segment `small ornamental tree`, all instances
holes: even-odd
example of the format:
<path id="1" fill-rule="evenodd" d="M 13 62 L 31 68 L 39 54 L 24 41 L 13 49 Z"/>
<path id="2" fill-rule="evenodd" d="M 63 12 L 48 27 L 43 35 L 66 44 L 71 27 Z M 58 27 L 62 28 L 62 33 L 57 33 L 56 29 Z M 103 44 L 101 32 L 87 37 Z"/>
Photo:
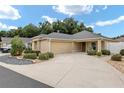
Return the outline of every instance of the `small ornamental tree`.
<path id="1" fill-rule="evenodd" d="M 20 56 L 22 53 L 24 49 L 24 44 L 22 40 L 17 36 L 15 36 L 11 41 L 11 55 L 14 56 Z"/>

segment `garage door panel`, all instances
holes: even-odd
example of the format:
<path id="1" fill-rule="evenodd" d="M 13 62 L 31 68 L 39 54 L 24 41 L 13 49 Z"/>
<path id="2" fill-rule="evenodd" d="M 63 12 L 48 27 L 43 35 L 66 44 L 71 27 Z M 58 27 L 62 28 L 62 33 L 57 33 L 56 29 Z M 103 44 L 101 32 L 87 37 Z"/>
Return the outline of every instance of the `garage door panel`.
<path id="1" fill-rule="evenodd" d="M 51 47 L 51 51 L 54 53 L 68 53 L 72 52 L 72 43 L 70 42 L 52 42 Z"/>

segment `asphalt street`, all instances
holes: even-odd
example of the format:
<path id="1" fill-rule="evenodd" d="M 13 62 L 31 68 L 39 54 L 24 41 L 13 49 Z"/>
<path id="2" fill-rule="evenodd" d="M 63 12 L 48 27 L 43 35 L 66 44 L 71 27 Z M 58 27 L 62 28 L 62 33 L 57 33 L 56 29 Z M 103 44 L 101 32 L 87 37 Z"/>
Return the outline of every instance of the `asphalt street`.
<path id="1" fill-rule="evenodd" d="M 38 81 L 37 81 L 25 76 L 13 71 L 8 69 L 1 66 L 0 67 L 0 88 L 51 88 L 51 86 L 45 84 Z"/>

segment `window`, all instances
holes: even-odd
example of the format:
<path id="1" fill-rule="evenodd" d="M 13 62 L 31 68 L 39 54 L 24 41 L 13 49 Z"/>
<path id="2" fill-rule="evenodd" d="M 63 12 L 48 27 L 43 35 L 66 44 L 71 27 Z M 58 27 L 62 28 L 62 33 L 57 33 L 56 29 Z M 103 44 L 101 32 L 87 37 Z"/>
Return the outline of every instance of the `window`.
<path id="1" fill-rule="evenodd" d="M 91 44 L 93 50 L 96 50 L 96 44 L 97 43 L 93 42 Z"/>

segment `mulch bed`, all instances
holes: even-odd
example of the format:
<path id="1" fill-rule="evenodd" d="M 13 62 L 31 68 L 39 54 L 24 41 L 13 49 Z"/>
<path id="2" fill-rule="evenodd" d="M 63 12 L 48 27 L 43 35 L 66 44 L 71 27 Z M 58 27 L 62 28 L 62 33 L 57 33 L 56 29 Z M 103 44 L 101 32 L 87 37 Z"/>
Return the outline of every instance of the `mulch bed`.
<path id="1" fill-rule="evenodd" d="M 18 59 L 15 57 L 13 57 L 9 55 L 4 55 L 6 56 L 0 56 L 0 62 L 6 63 L 9 64 L 22 65 L 32 64 L 34 63 L 30 60 L 22 59 Z"/>
<path id="2" fill-rule="evenodd" d="M 124 73 L 124 59 L 123 57 L 122 61 L 115 61 L 109 60 L 108 63 L 110 64 L 118 70 L 123 73 Z"/>

